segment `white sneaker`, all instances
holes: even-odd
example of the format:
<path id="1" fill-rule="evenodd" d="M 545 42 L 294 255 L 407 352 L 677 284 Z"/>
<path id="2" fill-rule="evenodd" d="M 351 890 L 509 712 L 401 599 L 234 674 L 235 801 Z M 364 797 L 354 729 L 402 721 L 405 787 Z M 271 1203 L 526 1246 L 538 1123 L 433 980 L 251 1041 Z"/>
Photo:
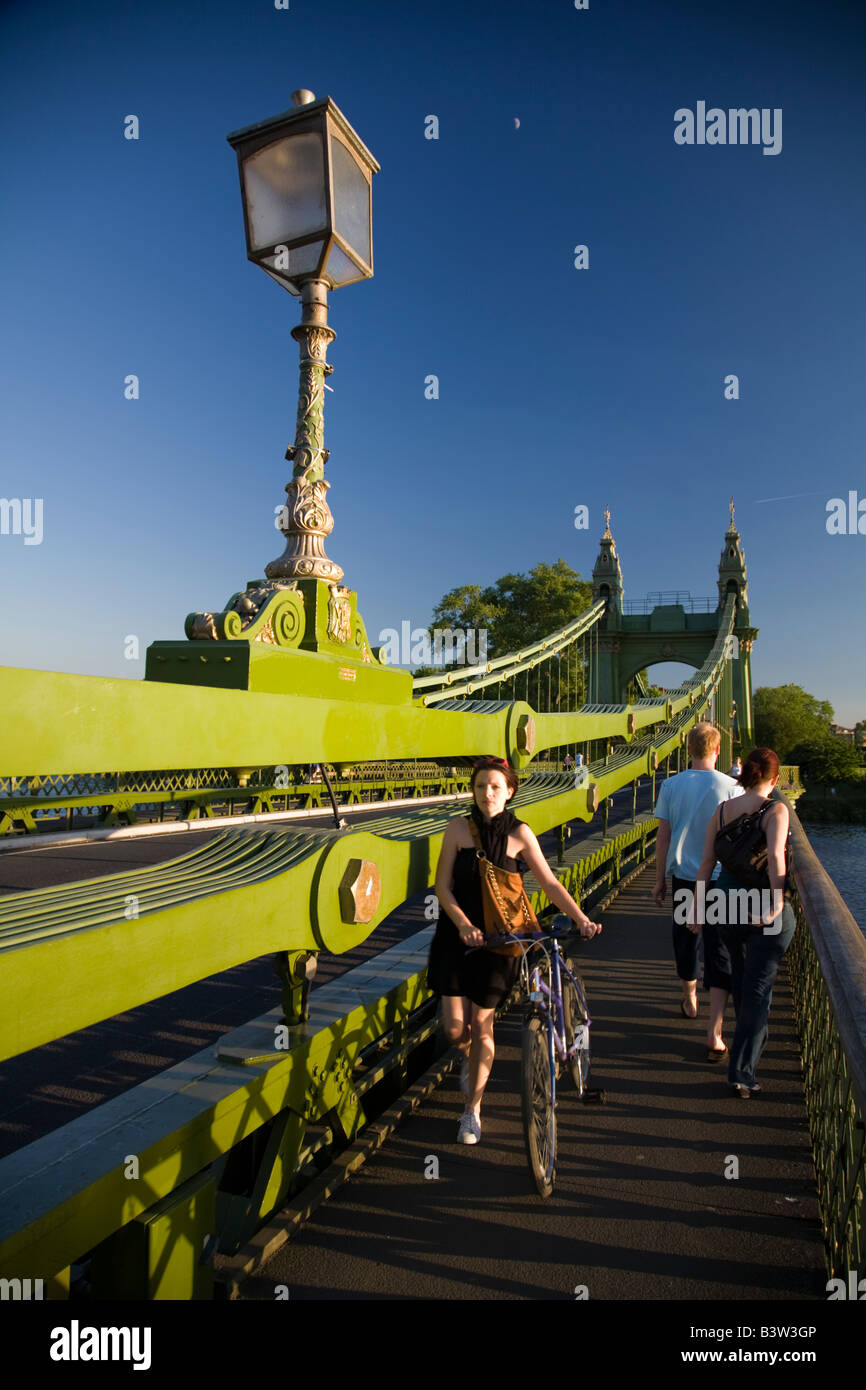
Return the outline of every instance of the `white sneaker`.
<path id="1" fill-rule="evenodd" d="M 464 1059 L 460 1073 L 459 1088 L 462 1094 L 467 1095 L 469 1086 L 469 1064 L 468 1059 Z"/>
<path id="2" fill-rule="evenodd" d="M 461 1118 L 458 1131 L 457 1142 L 465 1144 L 475 1144 L 480 1141 L 481 1133 L 480 1119 L 472 1111 L 463 1114 Z"/>

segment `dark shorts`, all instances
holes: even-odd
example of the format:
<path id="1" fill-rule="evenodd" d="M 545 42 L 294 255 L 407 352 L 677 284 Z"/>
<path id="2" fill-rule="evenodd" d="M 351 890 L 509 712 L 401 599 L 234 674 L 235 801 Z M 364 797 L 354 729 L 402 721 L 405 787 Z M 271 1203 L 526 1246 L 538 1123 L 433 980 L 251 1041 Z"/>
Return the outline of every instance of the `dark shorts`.
<path id="1" fill-rule="evenodd" d="M 677 911 L 677 890 L 688 889 L 694 894 L 696 885 L 694 881 L 683 880 L 672 876 L 672 905 L 674 913 L 672 924 L 673 945 L 678 975 L 681 979 L 692 980 L 698 977 L 699 942 L 703 942 L 703 984 L 705 989 L 718 988 L 730 992 L 732 987 L 730 955 L 717 926 L 707 924 L 703 926 L 700 935 L 691 931 L 676 919 L 684 915 L 682 910 Z"/>

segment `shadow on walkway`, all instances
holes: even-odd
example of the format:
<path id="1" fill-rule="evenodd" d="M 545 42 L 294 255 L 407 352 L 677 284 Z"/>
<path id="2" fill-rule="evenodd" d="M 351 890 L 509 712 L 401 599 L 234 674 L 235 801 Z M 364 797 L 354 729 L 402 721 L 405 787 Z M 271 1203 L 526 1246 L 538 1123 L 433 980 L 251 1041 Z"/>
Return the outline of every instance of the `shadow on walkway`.
<path id="1" fill-rule="evenodd" d="M 745 1104 L 728 1091 L 725 1070 L 705 1060 L 707 996 L 701 995 L 697 1021 L 682 1018 L 670 939 L 670 916 L 651 903 L 652 866 L 621 894 L 605 917 L 603 935 L 576 948 L 593 1011 L 593 1084 L 607 1089 L 606 1105 L 583 1108 L 567 1085 L 560 1094 L 557 1186 L 547 1202 L 536 1195 L 524 1156 L 519 1093 L 520 1018 L 517 1009 L 497 1025 L 497 1056 L 482 1110 L 482 1143 L 473 1149 L 454 1143 L 462 1100 L 453 1074 L 243 1290 L 243 1298 L 274 1300 L 276 1284 L 287 1285 L 290 1298 L 419 1299 L 572 1298 L 583 1284 L 592 1300 L 668 1300 L 825 1299 L 826 1275 L 790 990 L 783 972 L 774 991 L 770 1037 L 759 1071 L 763 1092 Z M 732 1037 L 733 1015 L 730 1005 L 725 1037 Z M 736 1158 L 740 1176 L 725 1178 Z"/>

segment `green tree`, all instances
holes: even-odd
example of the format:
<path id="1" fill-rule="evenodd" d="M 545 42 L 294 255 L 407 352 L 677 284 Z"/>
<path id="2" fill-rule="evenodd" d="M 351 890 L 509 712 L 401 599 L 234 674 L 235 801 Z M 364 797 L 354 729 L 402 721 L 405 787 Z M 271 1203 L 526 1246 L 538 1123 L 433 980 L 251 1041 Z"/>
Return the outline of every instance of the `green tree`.
<path id="1" fill-rule="evenodd" d="M 820 700 L 808 694 L 799 685 L 790 684 L 777 687 L 760 687 L 754 693 L 754 711 L 755 745 L 773 748 L 782 763 L 793 763 L 792 751 L 799 743 L 822 743 L 831 737 L 829 725 L 833 718 L 833 708 L 829 702 Z"/>
<path id="2" fill-rule="evenodd" d="M 487 631 L 487 659 L 518 651 L 571 622 L 592 604 L 592 586 L 560 558 L 553 564 L 539 563 L 527 574 L 508 573 L 486 588 L 466 583 L 446 593 L 434 610 L 430 631 L 432 641 L 434 629 Z M 502 682 L 502 698 L 526 698 L 538 709 L 559 709 L 575 708 L 585 700 L 585 673 L 574 651 L 567 651 L 509 682 Z"/>
<path id="3" fill-rule="evenodd" d="M 800 767 L 801 774 L 806 782 L 830 784 L 856 779 L 860 764 L 857 750 L 849 740 L 830 735 L 829 738 L 802 742 L 792 749 L 788 761 Z"/>
<path id="4" fill-rule="evenodd" d="M 631 703 L 640 698 L 661 698 L 667 693 L 664 689 L 651 683 L 648 676 L 648 667 L 640 671 L 628 682 L 627 700 Z M 638 683 L 641 679 L 645 689 L 641 689 Z"/>

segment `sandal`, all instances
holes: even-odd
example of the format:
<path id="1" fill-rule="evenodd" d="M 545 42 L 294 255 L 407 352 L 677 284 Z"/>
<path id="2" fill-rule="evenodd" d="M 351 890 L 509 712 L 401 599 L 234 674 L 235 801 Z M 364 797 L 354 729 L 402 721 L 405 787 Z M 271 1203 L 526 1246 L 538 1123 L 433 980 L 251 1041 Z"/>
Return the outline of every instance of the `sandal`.
<path id="1" fill-rule="evenodd" d="M 728 1055 L 728 1046 L 724 1046 L 720 1049 L 716 1048 L 708 1048 L 706 1060 L 712 1062 L 717 1062 Z"/>

